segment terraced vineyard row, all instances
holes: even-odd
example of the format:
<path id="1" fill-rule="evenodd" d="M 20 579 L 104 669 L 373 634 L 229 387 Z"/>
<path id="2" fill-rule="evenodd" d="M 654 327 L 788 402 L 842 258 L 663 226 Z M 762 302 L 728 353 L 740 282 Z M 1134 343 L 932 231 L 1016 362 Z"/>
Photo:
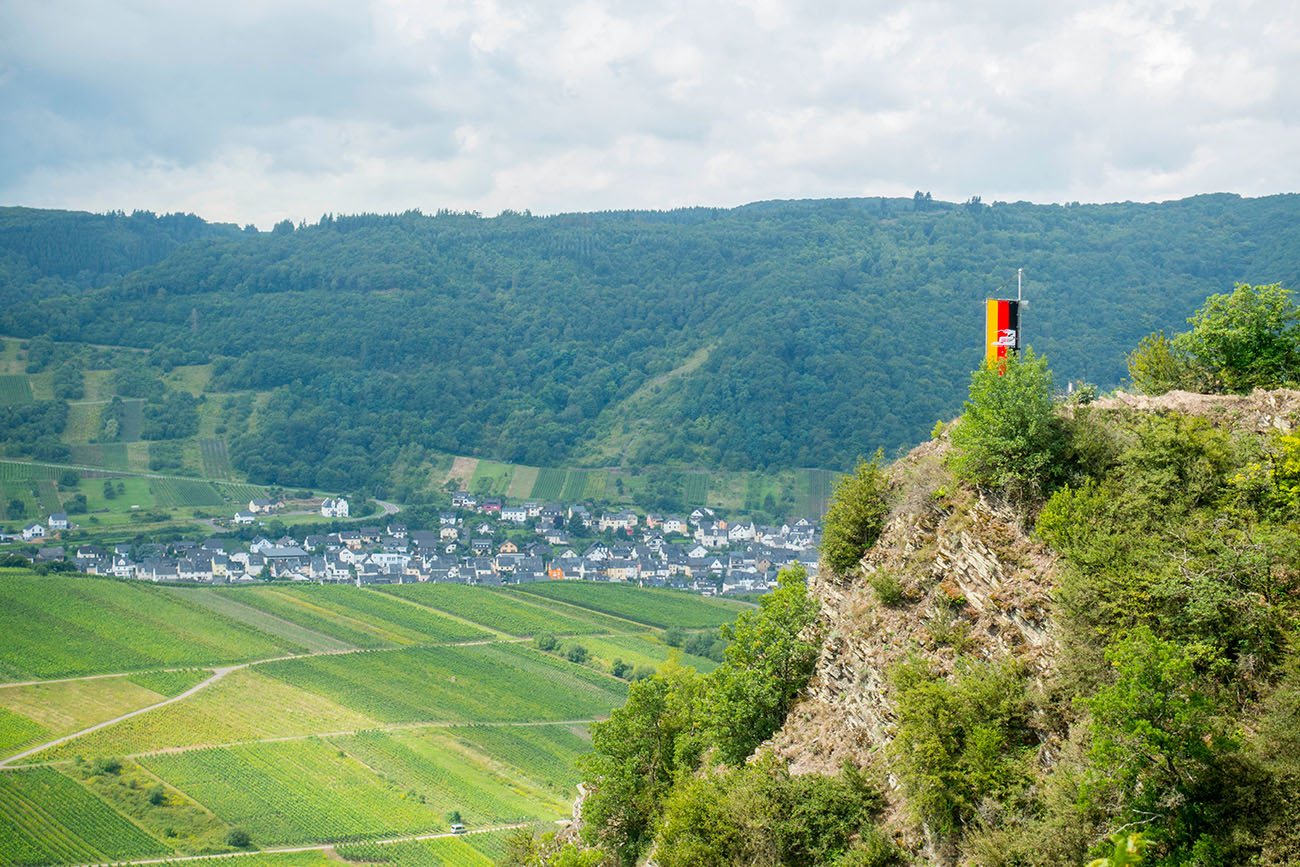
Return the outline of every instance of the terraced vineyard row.
<path id="1" fill-rule="evenodd" d="M 49 768 L 0 772 L 0 865 L 38 865 L 72 863 L 166 854 L 169 850 L 71 779 Z"/>
<path id="2" fill-rule="evenodd" d="M 225 501 L 207 481 L 165 478 L 156 478 L 151 480 L 151 486 L 157 500 L 158 505 L 167 508 L 182 507 L 223 506 Z"/>
<path id="3" fill-rule="evenodd" d="M 205 805 L 223 821 L 246 829 L 259 846 L 360 839 L 419 832 L 440 825 L 442 818 L 436 811 L 376 776 L 360 762 L 320 740 L 242 745 L 230 748 L 211 748 L 147 757 L 140 764 Z"/>
<path id="4" fill-rule="evenodd" d="M 497 757 L 462 749 L 439 730 L 431 729 L 419 734 L 370 732 L 348 737 L 332 738 L 331 743 L 441 814 L 456 809 L 469 825 L 507 824 L 547 816 L 562 815 L 566 810 L 569 793 L 544 792 L 530 780 L 497 770 Z"/>
<path id="5" fill-rule="evenodd" d="M 590 740 L 567 726 L 484 726 L 456 726 L 448 730 L 449 734 L 510 764 L 532 779 L 565 791 L 572 791 L 581 778 L 573 763 L 578 757 L 590 751 Z"/>
<path id="6" fill-rule="evenodd" d="M 20 680 L 208 664 L 277 656 L 293 650 L 287 643 L 200 607 L 187 599 L 153 586 L 107 580 L 33 575 L 19 572 L 6 574 L 0 584 L 0 661 L 0 680 Z"/>
<path id="7" fill-rule="evenodd" d="M 472 835 L 465 838 L 442 838 L 424 841 L 415 841 L 385 844 L 371 843 L 358 843 L 341 845 L 335 848 L 340 856 L 352 862 L 382 864 L 392 867 L 491 867 L 497 862 L 472 846 L 473 838 L 482 835 Z"/>
<path id="8" fill-rule="evenodd" d="M 34 398 L 28 377 L 23 374 L 2 374 L 0 378 L 0 405 L 8 405 L 32 403 Z"/>
<path id="9" fill-rule="evenodd" d="M 489 628 L 517 636 L 532 636 L 544 631 L 566 636 L 627 629 L 633 625 L 596 614 L 590 617 L 559 612 L 554 608 L 542 608 L 525 600 L 517 599 L 492 589 L 453 584 L 428 583 L 383 586 L 380 592 L 396 596 L 479 623 Z"/>
<path id="10" fill-rule="evenodd" d="M 586 719 L 605 714 L 626 699 L 626 685 L 608 676 L 514 645 L 481 645 L 464 647 L 430 647 L 337 656 L 323 656 L 268 663 L 257 668 L 262 673 L 326 697 L 357 712 L 388 723 L 435 721 L 536 721 Z"/>
<path id="11" fill-rule="evenodd" d="M 202 438 L 199 442 L 201 460 L 203 473 L 205 477 L 216 479 L 227 479 L 231 477 L 232 470 L 226 441 L 221 438 Z"/>
<path id="12" fill-rule="evenodd" d="M 660 628 L 675 626 L 688 629 L 714 627 L 733 621 L 739 613 L 749 607 L 735 601 L 705 598 L 688 593 L 612 583 L 563 581 L 524 584 L 512 589 L 521 593 L 548 598 Z"/>

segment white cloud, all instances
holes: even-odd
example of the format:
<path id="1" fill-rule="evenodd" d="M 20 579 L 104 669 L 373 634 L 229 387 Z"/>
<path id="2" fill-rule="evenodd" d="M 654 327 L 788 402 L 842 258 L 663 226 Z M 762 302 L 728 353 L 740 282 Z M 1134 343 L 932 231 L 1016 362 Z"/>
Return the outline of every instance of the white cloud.
<path id="1" fill-rule="evenodd" d="M 452 207 L 485 211 L 728 205 L 774 197 L 901 194 L 924 188 L 943 198 L 1066 200 L 1155 199 L 1221 190 L 1260 194 L 1300 188 L 1300 96 L 1284 84 L 1300 75 L 1292 4 L 1245 0 L 1026 4 L 1018 0 L 847 3 L 773 0 L 638 3 L 481 0 L 376 0 L 366 9 L 349 2 L 238 2 L 201 6 L 146 0 L 52 4 L 21 0 L 0 5 L 0 122 L 10 134 L 0 141 L 0 202 L 57 207 L 192 210 L 209 218 L 263 224 L 336 212 Z"/>

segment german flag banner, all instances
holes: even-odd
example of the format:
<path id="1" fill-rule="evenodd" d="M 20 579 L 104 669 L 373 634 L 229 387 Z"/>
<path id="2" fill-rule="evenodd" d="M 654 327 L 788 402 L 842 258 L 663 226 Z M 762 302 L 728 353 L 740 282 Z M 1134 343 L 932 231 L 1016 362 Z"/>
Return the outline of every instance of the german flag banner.
<path id="1" fill-rule="evenodd" d="M 986 304 L 986 363 L 991 364 L 1006 357 L 1009 351 L 1014 353 L 1020 349 L 1019 302 L 1015 300 L 1007 300 L 987 299 Z"/>

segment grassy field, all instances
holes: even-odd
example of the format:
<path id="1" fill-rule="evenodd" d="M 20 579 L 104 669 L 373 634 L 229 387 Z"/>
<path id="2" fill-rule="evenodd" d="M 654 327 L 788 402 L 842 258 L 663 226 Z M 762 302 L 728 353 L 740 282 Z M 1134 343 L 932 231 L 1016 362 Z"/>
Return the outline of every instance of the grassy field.
<path id="1" fill-rule="evenodd" d="M 526 598 L 515 598 L 490 589 L 453 584 L 430 583 L 420 584 L 390 585 L 381 589 L 384 592 L 479 623 L 488 628 L 516 636 L 532 636 L 544 631 L 559 634 L 584 634 L 627 629 L 632 625 L 598 615 L 592 616 L 580 610 L 573 610 L 572 614 L 559 611 L 555 604 L 536 605 Z"/>
<path id="2" fill-rule="evenodd" d="M 18 680 L 155 669 L 165 667 L 209 664 L 275 656 L 297 648 L 157 587 L 89 578 L 42 577 L 19 570 L 0 570 L 0 636 L 0 680 Z"/>
<path id="3" fill-rule="evenodd" d="M 533 491 L 539 475 L 543 471 L 536 467 L 516 466 L 505 496 L 519 500 L 527 499 L 534 496 Z"/>
<path id="4" fill-rule="evenodd" d="M 0 865 L 33 865 L 87 862 L 165 854 L 170 850 L 73 780 L 49 768 L 0 772 Z"/>
<path id="5" fill-rule="evenodd" d="M 707 598 L 683 592 L 609 583 L 562 581 L 520 585 L 515 591 L 557 600 L 659 628 L 676 626 L 687 629 L 714 627 L 733 621 L 739 613 L 752 607 L 728 600 Z"/>
<path id="6" fill-rule="evenodd" d="M 21 739 L 12 730 L 8 735 L 0 734 L 0 755 L 4 755 L 78 731 L 136 709 L 154 704 L 162 700 L 164 696 L 149 686 L 120 677 L 80 681 L 67 681 L 0 688 L 0 710 L 28 721 L 39 730 Z M 7 728 L 0 723 L 0 732 Z"/>
<path id="7" fill-rule="evenodd" d="M 624 702 L 626 685 L 614 679 L 517 645 L 490 644 L 461 647 L 428 647 L 340 656 L 321 656 L 259 665 L 258 671 L 330 699 L 354 711 L 390 723 L 434 721 L 549 721 L 593 718 Z"/>
<path id="8" fill-rule="evenodd" d="M 469 490 L 479 495 L 494 496 L 505 496 L 516 469 L 515 465 L 486 460 L 479 460 L 471 477 Z"/>

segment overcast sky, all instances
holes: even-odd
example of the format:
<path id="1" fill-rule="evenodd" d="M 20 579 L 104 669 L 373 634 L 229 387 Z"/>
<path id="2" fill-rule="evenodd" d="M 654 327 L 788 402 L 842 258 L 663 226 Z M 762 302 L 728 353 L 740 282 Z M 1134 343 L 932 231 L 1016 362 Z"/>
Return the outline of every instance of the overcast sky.
<path id="1" fill-rule="evenodd" d="M 183 2 L 176 0 L 0 0 L 0 204 L 103 210 L 190 211 L 210 219 L 268 226 L 281 218 L 313 222 L 325 212 L 457 209 L 559 211 L 739 204 L 760 199 L 910 194 L 919 188 L 943 199 L 1066 201 L 1160 200 L 1219 190 L 1259 195 L 1300 190 L 1300 1 L 1196 0 L 1166 3 L 993 0 L 989 2 L 791 2 L 784 0 L 609 2 L 454 0 Z"/>

